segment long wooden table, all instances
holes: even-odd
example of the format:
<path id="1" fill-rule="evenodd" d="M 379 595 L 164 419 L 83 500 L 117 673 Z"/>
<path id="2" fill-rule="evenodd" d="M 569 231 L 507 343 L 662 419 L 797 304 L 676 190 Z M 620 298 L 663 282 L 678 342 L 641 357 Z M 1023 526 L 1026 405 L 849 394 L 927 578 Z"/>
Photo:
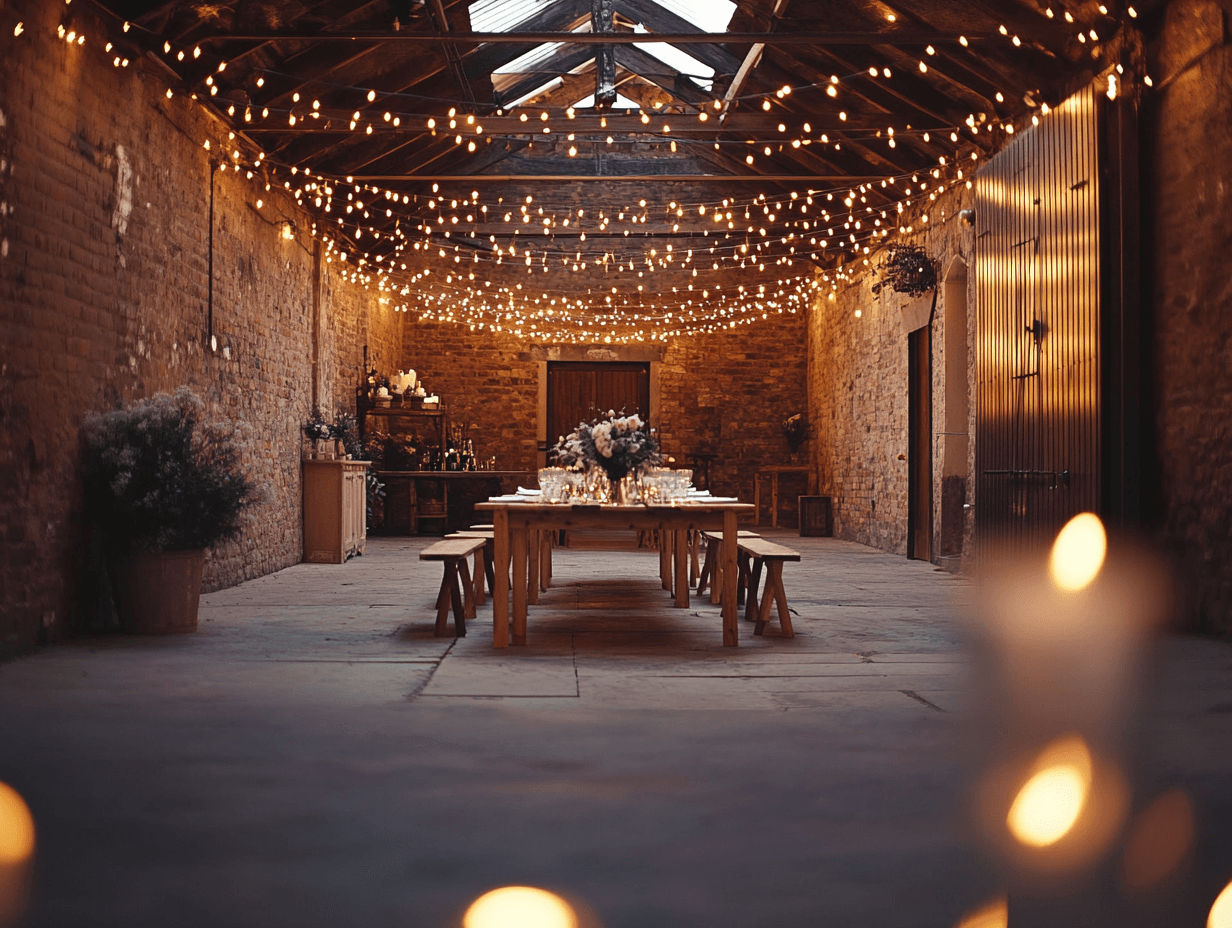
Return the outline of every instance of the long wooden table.
<path id="1" fill-rule="evenodd" d="M 659 531 L 661 538 L 672 538 L 672 563 L 667 560 L 666 546 L 661 553 L 661 574 L 665 587 L 673 586 L 675 606 L 687 608 L 689 601 L 687 535 L 689 530 L 723 532 L 721 574 L 723 579 L 722 602 L 723 645 L 735 647 L 738 643 L 737 585 L 738 580 L 737 551 L 738 518 L 742 515 L 753 515 L 754 507 L 748 503 L 694 502 L 673 506 L 570 504 L 512 501 L 489 501 L 475 505 L 476 511 L 491 511 L 494 534 L 495 583 L 492 592 L 495 647 L 499 648 L 526 643 L 528 603 L 536 601 L 540 582 L 538 539 L 543 532 L 565 529 L 587 529 Z M 510 590 L 510 566 L 514 580 Z M 669 564 L 673 582 L 668 583 Z"/>

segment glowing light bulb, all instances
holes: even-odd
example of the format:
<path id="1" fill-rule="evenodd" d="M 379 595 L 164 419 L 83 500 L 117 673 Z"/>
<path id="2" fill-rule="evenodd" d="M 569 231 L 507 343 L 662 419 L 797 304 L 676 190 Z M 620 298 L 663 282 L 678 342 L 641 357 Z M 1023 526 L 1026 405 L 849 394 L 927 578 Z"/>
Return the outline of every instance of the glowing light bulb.
<path id="1" fill-rule="evenodd" d="M 1058 588 L 1070 592 L 1082 590 L 1092 583 L 1100 571 L 1106 558 L 1107 546 L 1106 532 L 1098 516 L 1092 513 L 1082 513 L 1070 520 L 1058 534 L 1053 546 L 1050 559 L 1049 570 L 1053 582 Z"/>
<path id="2" fill-rule="evenodd" d="M 27 805 L 20 795 L 7 784 L 0 782 L 0 867 L 17 865 L 23 863 L 30 858 L 34 851 L 36 834 L 33 818 Z"/>

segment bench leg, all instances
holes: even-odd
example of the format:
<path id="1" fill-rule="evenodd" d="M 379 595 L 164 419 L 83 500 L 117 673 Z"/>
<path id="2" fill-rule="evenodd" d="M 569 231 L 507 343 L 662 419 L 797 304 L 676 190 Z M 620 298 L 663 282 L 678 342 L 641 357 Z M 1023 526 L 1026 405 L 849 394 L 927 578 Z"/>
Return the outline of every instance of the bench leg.
<path id="1" fill-rule="evenodd" d="M 475 552 L 475 556 L 472 581 L 474 601 L 476 606 L 482 606 L 485 601 L 485 583 L 487 563 L 486 547 Z"/>
<path id="2" fill-rule="evenodd" d="M 738 551 L 737 556 L 738 571 L 737 588 L 737 605 L 743 605 L 745 602 L 745 597 L 749 574 L 749 556 L 743 553 Z"/>
<path id="3" fill-rule="evenodd" d="M 485 542 L 485 547 L 484 572 L 486 576 L 488 589 L 495 595 L 495 544 L 494 539 Z"/>
<path id="4" fill-rule="evenodd" d="M 773 583 L 773 590 L 778 612 L 781 630 L 784 637 L 795 637 L 782 579 L 783 562 L 773 562 L 769 578 Z"/>
<path id="5" fill-rule="evenodd" d="M 725 586 L 725 579 L 723 575 L 723 551 L 721 542 L 710 541 L 708 545 L 708 558 L 710 549 L 714 548 L 714 559 L 710 583 L 711 594 L 710 598 L 711 604 L 717 605 L 721 603 L 722 591 Z"/>
<path id="6" fill-rule="evenodd" d="M 458 562 L 458 571 L 461 588 L 461 596 L 463 604 L 463 619 L 475 619 L 476 611 L 473 581 L 467 558 L 460 558 Z"/>
<path id="7" fill-rule="evenodd" d="M 465 559 L 458 559 L 448 562 L 451 568 L 449 572 L 450 582 L 450 598 L 452 605 L 455 622 L 455 632 L 457 637 L 464 637 L 466 633 L 466 610 L 459 582 L 460 578 L 460 570 L 466 570 Z"/>
<path id="8" fill-rule="evenodd" d="M 748 572 L 748 585 L 746 597 L 745 621 L 756 622 L 759 617 L 759 586 L 763 569 L 763 559 L 754 557 Z M 770 588 L 767 584 L 767 594 Z"/>
<path id="9" fill-rule="evenodd" d="M 705 592 L 708 583 L 712 583 L 712 577 L 716 556 L 715 546 L 707 542 L 705 556 L 702 567 L 697 579 L 697 593 L 700 595 Z"/>
<path id="10" fill-rule="evenodd" d="M 754 630 L 754 635 L 762 635 L 769 619 L 772 607 L 777 606 L 781 630 L 783 637 L 795 637 L 782 581 L 782 573 L 783 561 L 771 561 L 768 565 L 767 580 L 760 607 L 758 620 Z"/>
<path id="11" fill-rule="evenodd" d="M 437 637 L 443 637 L 447 632 L 447 628 L 450 605 L 450 583 L 451 565 L 449 561 L 443 562 L 444 570 L 441 585 L 435 605 L 437 612 L 434 634 Z"/>

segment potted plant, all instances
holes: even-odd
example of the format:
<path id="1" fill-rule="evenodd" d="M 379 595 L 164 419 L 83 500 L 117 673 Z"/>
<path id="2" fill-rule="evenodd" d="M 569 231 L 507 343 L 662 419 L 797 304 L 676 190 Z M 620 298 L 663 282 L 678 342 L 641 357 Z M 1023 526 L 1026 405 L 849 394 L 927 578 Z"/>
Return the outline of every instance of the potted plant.
<path id="1" fill-rule="evenodd" d="M 88 415 L 83 425 L 87 515 L 106 535 L 118 579 L 118 609 L 123 625 L 135 632 L 150 634 L 195 631 L 205 551 L 238 534 L 246 509 L 260 497 L 257 487 L 243 472 L 233 426 L 204 420 L 204 403 L 184 386 L 171 395 L 161 394 L 109 412 Z"/>

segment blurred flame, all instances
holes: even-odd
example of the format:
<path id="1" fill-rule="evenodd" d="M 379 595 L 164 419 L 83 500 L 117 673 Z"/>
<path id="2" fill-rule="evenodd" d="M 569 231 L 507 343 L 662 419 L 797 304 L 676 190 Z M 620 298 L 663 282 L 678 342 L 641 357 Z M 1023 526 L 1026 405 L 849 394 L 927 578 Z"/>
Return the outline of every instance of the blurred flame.
<path id="1" fill-rule="evenodd" d="M 1207 928 L 1232 928 L 1232 881 L 1221 892 L 1213 904 L 1208 917 Z"/>
<path id="2" fill-rule="evenodd" d="M 1103 566 L 1107 550 L 1107 538 L 1101 520 L 1094 513 L 1081 513 L 1070 520 L 1058 534 L 1053 546 L 1050 559 L 1050 573 L 1053 583 L 1062 590 L 1073 592 L 1081 590 L 1091 584 Z"/>
<path id="3" fill-rule="evenodd" d="M 578 928 L 579 922 L 575 911 L 564 899 L 548 891 L 528 886 L 509 886 L 490 891 L 477 899 L 468 909 L 463 919 L 463 928 Z"/>
<path id="4" fill-rule="evenodd" d="M 1162 794 L 1141 813 L 1131 832 L 1126 844 L 1122 868 L 1122 880 L 1126 888 L 1132 891 L 1149 889 L 1162 881 L 1179 866 L 1192 845 L 1195 832 L 1193 805 L 1187 794 L 1178 788 Z"/>
<path id="5" fill-rule="evenodd" d="M 33 818 L 25 802 L 17 792 L 5 783 L 0 782 L 0 866 L 11 866 L 25 862 L 33 853 L 35 842 L 35 831 Z"/>
<path id="6" fill-rule="evenodd" d="M 1006 898 L 1001 898 L 965 915 L 955 928 L 1008 928 L 1008 904 Z"/>
<path id="7" fill-rule="evenodd" d="M 1041 753 L 1034 766 L 1034 773 L 1021 788 L 1011 806 L 1006 821 L 1011 832 L 1021 843 L 1035 847 L 1045 847 L 1056 843 L 1072 829 L 1085 804 L 1091 780 L 1091 757 L 1084 741 L 1079 736 L 1069 736 L 1052 743 Z"/>

